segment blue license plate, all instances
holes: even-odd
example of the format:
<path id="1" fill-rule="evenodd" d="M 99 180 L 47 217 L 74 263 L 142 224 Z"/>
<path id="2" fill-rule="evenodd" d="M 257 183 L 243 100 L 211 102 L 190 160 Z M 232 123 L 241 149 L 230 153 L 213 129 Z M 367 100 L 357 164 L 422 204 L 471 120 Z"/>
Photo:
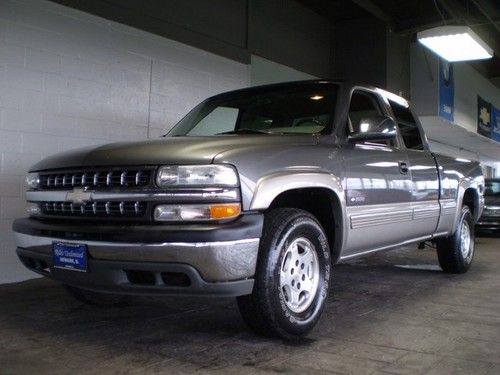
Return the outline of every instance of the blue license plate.
<path id="1" fill-rule="evenodd" d="M 87 245 L 83 244 L 76 244 L 60 242 L 53 242 L 53 259 L 54 267 L 64 269 L 83 272 L 87 272 Z"/>

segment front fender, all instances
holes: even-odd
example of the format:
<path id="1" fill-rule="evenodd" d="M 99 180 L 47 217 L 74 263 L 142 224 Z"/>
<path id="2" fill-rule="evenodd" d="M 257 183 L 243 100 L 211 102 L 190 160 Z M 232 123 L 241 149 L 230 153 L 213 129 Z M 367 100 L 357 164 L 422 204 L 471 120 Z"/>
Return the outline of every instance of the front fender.
<path id="1" fill-rule="evenodd" d="M 263 177 L 259 179 L 256 185 L 250 205 L 250 210 L 266 210 L 277 196 L 287 191 L 304 188 L 325 188 L 333 191 L 341 203 L 343 209 L 345 210 L 345 195 L 340 178 L 330 173 L 307 170 L 288 170 L 274 173 Z"/>
<path id="2" fill-rule="evenodd" d="M 250 210 L 262 211 L 268 209 L 272 203 L 279 195 L 291 190 L 318 188 L 329 190 L 336 197 L 338 205 L 336 211 L 337 216 L 340 220 L 339 227 L 342 228 L 339 238 L 335 242 L 335 253 L 339 256 L 346 243 L 349 228 L 346 213 L 346 204 L 344 191 L 341 178 L 333 174 L 326 171 L 316 170 L 292 169 L 273 173 L 259 179 L 255 187 L 254 193 L 250 205 Z M 334 230 L 334 228 L 325 228 L 325 230 Z"/>

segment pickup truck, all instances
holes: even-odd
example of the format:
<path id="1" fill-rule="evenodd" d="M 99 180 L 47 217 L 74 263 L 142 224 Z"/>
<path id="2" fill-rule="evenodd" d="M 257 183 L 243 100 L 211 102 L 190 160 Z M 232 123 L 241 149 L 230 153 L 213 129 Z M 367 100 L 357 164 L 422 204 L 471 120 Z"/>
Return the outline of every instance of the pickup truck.
<path id="1" fill-rule="evenodd" d="M 500 178 L 487 178 L 485 181 L 484 206 L 483 213 L 476 224 L 476 231 L 482 233 L 500 233 Z"/>
<path id="2" fill-rule="evenodd" d="M 356 257 L 412 243 L 433 243 L 443 272 L 464 273 L 470 268 L 474 253 L 474 226 L 483 209 L 484 179 L 478 162 L 431 153 L 423 128 L 404 98 L 381 89 L 356 83 L 316 80 L 260 86 L 224 93 L 205 100 L 185 116 L 167 135 L 153 140 L 88 147 L 51 156 L 32 166 L 27 177 L 27 217 L 13 223 L 19 259 L 31 270 L 61 282 L 76 297 L 91 304 L 120 304 L 127 294 L 213 296 L 235 297 L 244 320 L 253 330 L 271 336 L 295 338 L 308 334 L 320 318 L 330 287 L 333 265 Z"/>

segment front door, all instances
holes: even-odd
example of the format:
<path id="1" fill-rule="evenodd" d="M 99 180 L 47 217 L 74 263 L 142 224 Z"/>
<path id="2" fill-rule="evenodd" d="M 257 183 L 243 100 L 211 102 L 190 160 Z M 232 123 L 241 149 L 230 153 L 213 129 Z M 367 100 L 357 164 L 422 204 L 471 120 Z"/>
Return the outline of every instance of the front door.
<path id="1" fill-rule="evenodd" d="M 406 152 L 398 146 L 398 139 L 373 142 L 366 142 L 347 145 L 343 152 L 343 157 L 346 175 L 345 184 L 347 213 L 350 227 L 348 232 L 347 245 L 342 257 L 347 257 L 396 244 L 408 238 L 406 231 L 412 220 L 411 202 L 412 198 L 412 184 Z M 366 91 L 358 90 L 353 93 L 351 100 L 347 126 L 349 132 L 353 132 L 361 128 L 363 118 L 385 115 L 377 95 Z"/>

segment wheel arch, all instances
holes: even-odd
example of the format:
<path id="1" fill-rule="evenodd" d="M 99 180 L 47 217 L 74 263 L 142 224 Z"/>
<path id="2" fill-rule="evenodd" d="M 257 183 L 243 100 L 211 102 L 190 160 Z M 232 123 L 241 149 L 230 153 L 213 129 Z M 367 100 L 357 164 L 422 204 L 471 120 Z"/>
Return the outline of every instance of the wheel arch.
<path id="1" fill-rule="evenodd" d="M 251 210 L 269 211 L 274 208 L 285 207 L 302 209 L 314 215 L 323 227 L 329 241 L 333 263 L 338 260 L 345 242 L 345 238 L 347 230 L 347 223 L 345 215 L 345 195 L 339 178 L 329 173 L 313 173 L 309 171 L 301 172 L 294 171 L 293 173 L 279 174 L 261 179 L 258 183 L 250 206 Z"/>
<path id="2" fill-rule="evenodd" d="M 458 189 L 457 215 L 456 220 L 458 220 L 459 213 L 461 209 L 464 205 L 468 206 L 475 222 L 478 220 L 482 213 L 484 203 L 484 199 L 480 191 L 480 187 L 478 183 L 473 179 L 469 179 L 467 178 L 460 181 Z"/>
<path id="3" fill-rule="evenodd" d="M 478 217 L 479 217 L 478 212 L 480 204 L 479 201 L 479 194 L 476 189 L 470 187 L 466 189 L 465 189 L 462 200 L 462 206 L 468 206 L 470 210 L 472 215 L 475 219 L 476 221 Z"/>

